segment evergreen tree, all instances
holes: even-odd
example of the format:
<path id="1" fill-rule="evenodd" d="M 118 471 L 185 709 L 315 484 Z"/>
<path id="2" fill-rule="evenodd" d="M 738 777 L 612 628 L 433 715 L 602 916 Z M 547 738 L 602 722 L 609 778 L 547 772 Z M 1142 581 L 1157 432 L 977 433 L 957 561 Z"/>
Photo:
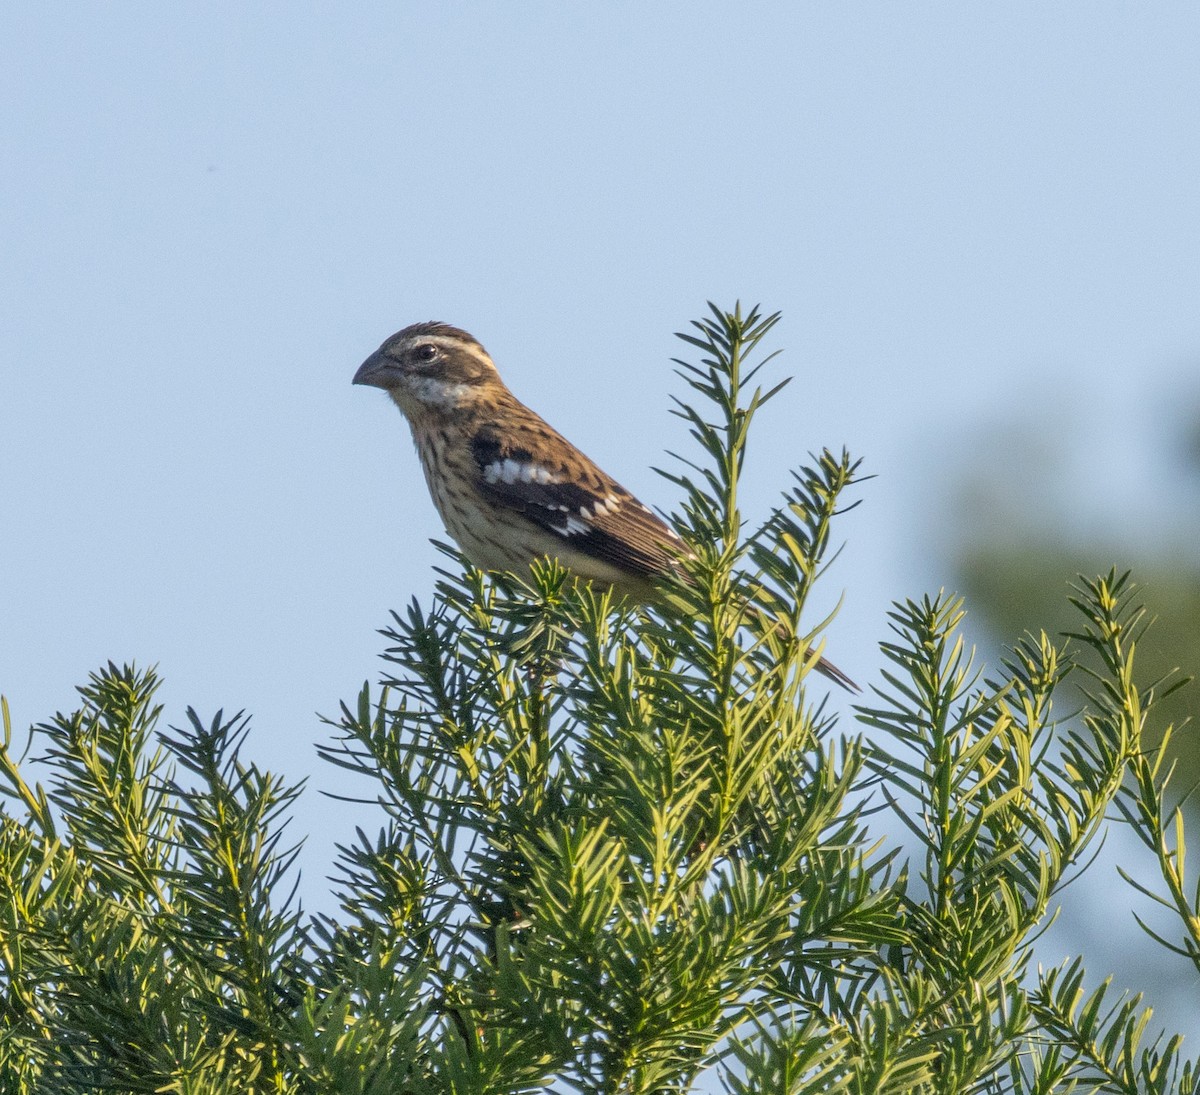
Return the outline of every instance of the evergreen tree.
<path id="1" fill-rule="evenodd" d="M 1167 903 L 1179 914 L 1181 959 L 1200 965 L 1200 897 L 1185 888 L 1182 822 L 1161 804 L 1169 775 L 1144 737 L 1170 681 L 1141 690 L 1132 675 L 1141 622 L 1131 582 L 1115 573 L 1078 585 L 1079 631 L 1063 646 L 1042 634 L 1019 640 L 999 670 L 977 671 L 960 638 L 961 603 L 944 595 L 896 605 L 884 650 L 889 666 L 848 731 L 807 687 L 821 627 L 808 628 L 803 608 L 858 464 L 826 451 L 794 476 L 767 522 L 747 532 L 737 497 L 750 425 L 782 385 L 762 388 L 751 360 L 778 317 L 714 310 L 682 337 L 698 360 L 678 362 L 692 395 L 678 406 L 697 451 L 675 478 L 685 498 L 674 522 L 695 554 L 658 606 L 621 605 L 546 562 L 524 580 L 478 574 L 451 553 L 430 608 L 414 603 L 387 629 L 389 677 L 343 708 L 323 757 L 358 774 L 382 821 L 341 848 L 333 911 L 311 918 L 297 906 L 286 822 L 300 791 L 245 760 L 247 720 L 216 717 L 157 734 L 156 674 L 110 664 L 80 690 L 80 709 L 37 726 L 38 764 L 16 758 L 6 708 L 0 776 L 0 1092 L 500 1093 L 551 1090 L 635 1095 L 723 1088 L 736 1093 L 1194 1091 L 1196 1082 L 1177 1040 L 1145 1040 L 1148 1013 L 1137 998 L 1083 991 L 1083 962 L 1032 971 L 1029 947 L 1113 810 L 1134 827 L 1159 858 Z M 1051 701 L 1067 679 L 1088 680 L 1085 712 L 1060 721 Z M 870 828 L 878 809 L 892 810 L 910 839 L 891 848 Z"/>

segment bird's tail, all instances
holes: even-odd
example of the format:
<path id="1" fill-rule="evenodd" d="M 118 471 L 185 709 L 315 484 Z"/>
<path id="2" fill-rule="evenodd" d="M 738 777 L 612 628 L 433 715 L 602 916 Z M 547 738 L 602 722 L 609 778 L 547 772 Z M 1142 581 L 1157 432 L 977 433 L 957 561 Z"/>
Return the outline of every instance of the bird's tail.
<path id="1" fill-rule="evenodd" d="M 861 688 L 846 674 L 835 665 L 822 656 L 817 659 L 814 666 L 815 670 L 836 683 L 849 692 L 857 694 L 861 692 Z M 815 649 L 810 647 L 806 654 L 806 658 L 811 658 L 815 653 Z"/>
<path id="2" fill-rule="evenodd" d="M 856 694 L 861 692 L 860 686 L 839 668 L 823 656 L 819 655 L 816 647 L 809 646 L 805 654 L 805 659 L 817 672 L 836 683 L 847 691 Z M 746 605 L 746 613 L 766 628 L 777 629 L 789 637 L 792 633 L 792 628 L 787 621 L 769 617 L 760 609 L 752 605 Z"/>

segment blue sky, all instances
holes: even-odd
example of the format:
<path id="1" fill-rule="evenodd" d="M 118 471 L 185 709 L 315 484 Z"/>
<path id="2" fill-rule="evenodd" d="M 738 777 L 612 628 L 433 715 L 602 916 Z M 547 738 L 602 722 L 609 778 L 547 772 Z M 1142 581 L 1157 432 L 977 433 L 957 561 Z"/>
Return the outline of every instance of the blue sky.
<path id="1" fill-rule="evenodd" d="M 304 5 L 7 4 L 0 14 L 0 684 L 20 728 L 73 705 L 73 686 L 108 658 L 160 665 L 168 721 L 180 723 L 184 706 L 253 713 L 252 755 L 266 766 L 332 790 L 339 780 L 315 761 L 320 721 L 377 673 L 387 610 L 430 593 L 438 525 L 402 420 L 381 393 L 349 385 L 357 364 L 399 326 L 433 317 L 465 326 L 489 348 L 514 390 L 645 500 L 669 509 L 676 496 L 650 469 L 685 438 L 668 411 L 676 331 L 713 301 L 782 309 L 777 370 L 797 380 L 762 419 L 744 499 L 761 514 L 809 449 L 848 446 L 876 476 L 837 531 L 847 542 L 817 608 L 845 599 L 828 650 L 858 680 L 873 680 L 889 601 L 954 583 L 941 547 L 956 534 L 949 498 L 980 455 L 1028 474 L 1031 504 L 1079 496 L 1078 511 L 1061 514 L 1133 546 L 1172 505 L 1162 441 L 1179 407 L 1194 407 L 1200 342 L 1200 7 L 1190 4 L 513 3 Z M 313 834 L 305 862 L 312 893 L 354 814 L 308 793 L 297 830 Z M 1046 458 L 1031 466 L 1017 450 L 1030 429 L 1046 431 Z M 1085 418 L 1064 408 L 1082 390 L 1092 408 Z"/>

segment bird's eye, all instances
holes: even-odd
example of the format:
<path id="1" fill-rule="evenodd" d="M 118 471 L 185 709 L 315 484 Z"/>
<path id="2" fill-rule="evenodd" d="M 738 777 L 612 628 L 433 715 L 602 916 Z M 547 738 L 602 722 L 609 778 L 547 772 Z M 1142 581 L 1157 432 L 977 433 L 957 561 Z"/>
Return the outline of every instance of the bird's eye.
<path id="1" fill-rule="evenodd" d="M 416 347 L 414 351 L 414 356 L 417 361 L 424 362 L 430 362 L 437 358 L 438 354 L 438 348 L 432 344 L 421 344 Z"/>

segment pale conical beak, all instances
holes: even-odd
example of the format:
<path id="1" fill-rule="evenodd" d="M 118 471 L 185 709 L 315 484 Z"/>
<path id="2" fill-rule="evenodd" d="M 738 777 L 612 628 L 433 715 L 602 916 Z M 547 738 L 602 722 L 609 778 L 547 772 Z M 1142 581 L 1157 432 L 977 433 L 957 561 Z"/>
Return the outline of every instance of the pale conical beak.
<path id="1" fill-rule="evenodd" d="M 387 387 L 387 378 L 393 363 L 380 352 L 376 351 L 362 363 L 354 375 L 352 383 L 356 385 L 363 385 L 374 386 L 383 388 Z"/>

